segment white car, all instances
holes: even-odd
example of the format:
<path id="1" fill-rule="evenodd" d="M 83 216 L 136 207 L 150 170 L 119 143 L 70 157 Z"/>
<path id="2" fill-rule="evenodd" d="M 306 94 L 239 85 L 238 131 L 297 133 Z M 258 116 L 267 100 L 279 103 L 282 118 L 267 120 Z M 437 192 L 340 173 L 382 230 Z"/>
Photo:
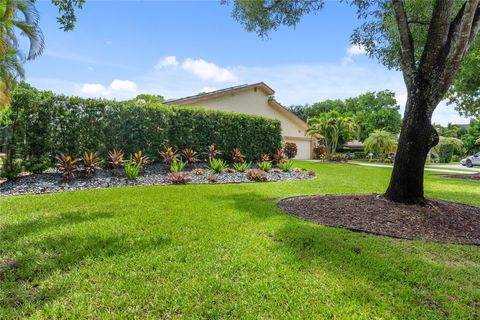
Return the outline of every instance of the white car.
<path id="1" fill-rule="evenodd" d="M 468 167 L 472 167 L 476 165 L 480 165 L 480 152 L 479 152 L 475 154 L 467 157 L 465 158 L 460 161 L 462 165 Z"/>

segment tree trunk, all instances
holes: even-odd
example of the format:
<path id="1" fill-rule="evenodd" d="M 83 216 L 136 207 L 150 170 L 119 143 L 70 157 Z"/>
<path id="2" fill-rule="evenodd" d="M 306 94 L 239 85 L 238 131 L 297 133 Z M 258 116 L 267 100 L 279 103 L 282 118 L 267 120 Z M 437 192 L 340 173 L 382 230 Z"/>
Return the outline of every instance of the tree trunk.
<path id="1" fill-rule="evenodd" d="M 427 155 L 430 149 L 438 143 L 438 134 L 431 124 L 431 110 L 435 109 L 430 107 L 425 99 L 414 97 L 410 93 L 407 101 L 404 121 L 401 132 L 392 175 L 389 186 L 385 194 L 386 198 L 392 201 L 411 204 L 425 204 L 423 181 L 424 168 Z"/>

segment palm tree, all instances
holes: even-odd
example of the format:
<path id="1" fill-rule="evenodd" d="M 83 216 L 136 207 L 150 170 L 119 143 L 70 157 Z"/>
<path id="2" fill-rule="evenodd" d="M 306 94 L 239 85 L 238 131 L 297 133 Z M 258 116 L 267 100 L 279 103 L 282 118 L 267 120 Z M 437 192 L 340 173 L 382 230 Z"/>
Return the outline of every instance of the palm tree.
<path id="1" fill-rule="evenodd" d="M 358 137 L 359 131 L 359 126 L 352 117 L 341 116 L 337 111 L 332 111 L 327 113 L 323 113 L 316 117 L 310 118 L 308 121 L 307 135 L 311 136 L 319 140 L 324 142 L 327 150 L 327 154 L 330 160 L 332 154 L 337 150 L 338 142 L 340 137 L 343 137 L 348 140 L 354 137 Z"/>
<path id="2" fill-rule="evenodd" d="M 364 146 L 365 152 L 371 152 L 376 154 L 380 156 L 383 156 L 390 153 L 394 153 L 397 148 L 397 142 L 393 135 L 389 132 L 385 130 L 381 129 L 382 130 L 374 130 L 364 142 Z"/>
<path id="3" fill-rule="evenodd" d="M 43 52 L 44 46 L 44 40 L 43 35 L 39 27 L 39 15 L 32 0 L 2 0 L 0 3 L 0 78 L 0 110 L 8 104 L 10 93 L 18 79 L 22 79 L 24 75 L 22 64 L 27 60 L 31 60 L 36 58 Z M 18 32 L 28 38 L 29 42 L 29 49 L 26 55 L 20 50 L 17 36 Z"/>

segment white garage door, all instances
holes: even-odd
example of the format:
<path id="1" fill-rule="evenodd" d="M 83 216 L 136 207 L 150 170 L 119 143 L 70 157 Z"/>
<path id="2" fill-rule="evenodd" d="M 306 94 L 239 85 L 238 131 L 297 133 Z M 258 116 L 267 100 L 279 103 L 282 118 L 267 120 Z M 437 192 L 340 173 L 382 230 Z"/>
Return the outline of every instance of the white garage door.
<path id="1" fill-rule="evenodd" d="M 302 160 L 306 160 L 311 159 L 311 146 L 310 141 L 298 140 L 290 140 L 287 142 L 294 142 L 297 146 L 297 155 L 294 159 Z"/>

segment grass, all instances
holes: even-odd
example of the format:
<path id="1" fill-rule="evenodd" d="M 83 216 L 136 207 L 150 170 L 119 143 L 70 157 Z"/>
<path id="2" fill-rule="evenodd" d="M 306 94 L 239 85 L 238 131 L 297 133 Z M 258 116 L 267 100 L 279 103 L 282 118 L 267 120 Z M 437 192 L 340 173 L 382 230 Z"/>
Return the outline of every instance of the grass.
<path id="1" fill-rule="evenodd" d="M 322 226 L 286 215 L 277 208 L 276 203 L 280 198 L 294 195 L 328 193 L 360 193 L 383 192 L 387 185 L 391 169 L 334 164 L 303 163 L 295 164 L 317 171 L 317 180 L 233 185 L 201 185 L 117 188 L 44 195 L 0 198 L 0 259 L 16 259 L 16 270 L 4 272 L 0 285 L 0 318 L 26 317 L 39 318 L 247 318 L 424 319 L 475 319 L 480 314 L 480 247 L 399 240 Z M 426 190 L 429 197 L 480 205 L 480 189 L 477 182 L 444 178 L 426 173 Z"/>

